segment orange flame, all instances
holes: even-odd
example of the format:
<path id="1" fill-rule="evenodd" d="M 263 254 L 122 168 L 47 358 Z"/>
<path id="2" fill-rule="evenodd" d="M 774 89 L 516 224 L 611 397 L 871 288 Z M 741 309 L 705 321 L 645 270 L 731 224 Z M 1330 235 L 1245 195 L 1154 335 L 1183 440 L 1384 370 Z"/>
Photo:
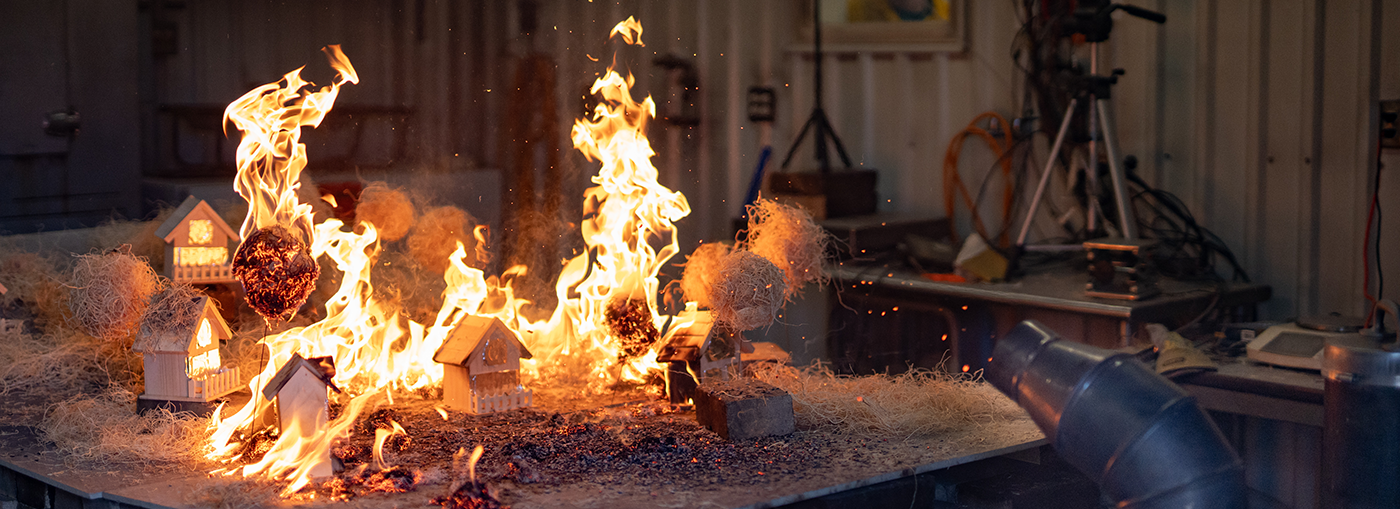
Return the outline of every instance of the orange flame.
<path id="1" fill-rule="evenodd" d="M 601 166 L 585 196 L 582 232 L 587 250 L 565 262 L 555 289 L 559 304 L 547 320 L 531 321 L 521 311 L 530 301 L 517 297 L 510 282 L 525 273 L 527 267 L 513 266 L 496 278 L 466 263 L 467 247 L 460 242 L 449 260 L 442 306 L 431 325 L 415 323 L 374 298 L 370 273 L 380 249 L 375 226 L 364 221 L 357 231 L 344 231 L 341 220 L 331 219 L 313 225 L 310 205 L 297 200 L 298 177 L 306 165 L 306 149 L 299 141 L 301 126 L 317 126 L 332 106 L 342 84 L 359 81 L 349 61 L 336 45 L 324 49 L 338 75 L 334 84 L 317 89 L 292 70 L 279 82 L 256 88 L 229 106 L 225 114 L 244 134 L 238 153 L 237 191 L 251 203 L 242 233 L 277 224 L 303 236 L 313 257 L 327 256 L 342 273 L 338 290 L 325 304 L 325 319 L 307 326 L 293 328 L 260 340 L 269 350 L 269 363 L 247 383 L 255 397 L 227 418 L 213 417 L 207 456 L 225 463 L 257 461 L 220 472 L 263 476 L 290 482 L 282 495 L 291 495 L 323 472 L 332 442 L 344 436 L 371 396 L 383 392 L 391 405 L 394 390 L 411 390 L 440 384 L 444 369 L 431 358 L 452 330 L 467 315 L 496 317 L 520 335 L 535 357 L 521 363 L 527 375 L 552 377 L 555 382 L 582 377 L 594 389 L 620 381 L 641 381 L 649 370 L 665 369 L 656 359 L 655 345 L 627 356 L 610 328 L 607 311 L 614 301 L 634 306 L 630 316 L 661 331 L 667 320 L 658 313 L 658 272 L 679 250 L 674 222 L 691 213 L 684 195 L 660 185 L 644 129 L 655 114 L 655 102 L 649 97 L 637 102 L 630 93 L 634 81 L 611 68 L 593 84 L 591 92 L 601 99 L 590 118 L 576 120 L 571 135 L 575 148 Z M 261 429 L 274 405 L 260 396 L 263 388 L 294 353 L 306 358 L 329 356 L 335 360 L 334 384 L 353 397 L 340 417 L 318 429 L 305 429 L 317 423 L 289 422 L 262 459 L 240 457 L 244 441 Z M 612 30 L 630 44 L 641 44 L 642 25 L 630 17 Z M 479 227 L 475 232 L 478 267 L 488 261 L 486 229 Z M 403 428 L 376 433 L 375 465 L 383 469 L 382 443 Z M 696 306 L 692 302 L 671 322 L 680 327 L 695 320 Z"/>

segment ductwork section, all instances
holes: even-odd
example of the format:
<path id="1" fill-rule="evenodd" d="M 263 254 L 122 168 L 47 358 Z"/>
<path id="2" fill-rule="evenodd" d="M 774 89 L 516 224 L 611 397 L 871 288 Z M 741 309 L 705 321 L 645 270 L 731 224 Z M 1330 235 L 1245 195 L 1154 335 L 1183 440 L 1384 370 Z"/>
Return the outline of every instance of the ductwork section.
<path id="1" fill-rule="evenodd" d="M 1062 340 L 1054 332 L 1034 321 L 1024 321 L 998 340 L 986 378 L 998 389 L 1024 408 L 1052 443 L 1061 457 L 1097 482 L 1102 492 L 1121 508 L 1235 508 L 1247 505 L 1242 462 L 1213 422 L 1188 393 L 1126 354 Z"/>

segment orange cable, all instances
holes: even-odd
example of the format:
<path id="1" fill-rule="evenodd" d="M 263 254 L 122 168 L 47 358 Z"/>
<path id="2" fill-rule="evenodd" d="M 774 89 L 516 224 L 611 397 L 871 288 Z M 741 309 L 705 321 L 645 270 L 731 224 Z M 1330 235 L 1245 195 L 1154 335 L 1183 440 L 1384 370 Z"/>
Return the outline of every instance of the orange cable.
<path id="1" fill-rule="evenodd" d="M 1000 114 L 993 112 L 984 112 L 973 119 L 966 128 L 953 137 L 946 152 L 944 162 L 944 192 L 945 212 L 951 222 L 956 218 L 956 199 L 960 195 L 966 203 L 972 218 L 973 227 L 985 240 L 992 241 L 983 223 L 974 201 L 963 182 L 958 171 L 958 162 L 964 141 L 969 136 L 980 137 L 994 153 L 1002 168 L 1005 184 L 1002 208 L 1003 216 L 1001 236 L 996 240 L 1003 247 L 1009 246 L 1009 226 L 1012 220 L 1011 214 L 1014 206 L 1015 192 L 1012 177 L 1012 161 L 1005 153 L 1011 149 L 1013 139 L 1009 122 Z M 977 124 L 984 119 L 997 120 L 1005 145 L 990 132 Z M 953 242 L 961 241 L 955 227 L 952 232 Z"/>

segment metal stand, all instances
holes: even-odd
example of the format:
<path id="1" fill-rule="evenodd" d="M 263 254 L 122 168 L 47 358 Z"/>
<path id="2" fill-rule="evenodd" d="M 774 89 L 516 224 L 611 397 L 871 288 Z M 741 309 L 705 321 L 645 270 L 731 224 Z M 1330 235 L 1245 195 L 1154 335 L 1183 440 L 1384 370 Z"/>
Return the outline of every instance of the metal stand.
<path id="1" fill-rule="evenodd" d="M 1081 99 L 1088 99 L 1089 130 L 1088 161 L 1086 169 L 1090 192 L 1087 215 L 1087 229 L 1096 232 L 1099 213 L 1098 180 L 1098 142 L 1102 140 L 1108 164 L 1121 238 L 1127 241 L 1137 240 L 1138 234 L 1136 220 L 1132 211 L 1121 154 L 1114 128 L 1111 101 L 1111 88 L 1124 71 L 1116 69 L 1108 75 L 1098 75 L 1098 55 L 1099 43 L 1106 40 L 1112 28 L 1112 19 L 1108 16 L 1115 10 L 1123 10 L 1131 15 L 1159 23 L 1165 22 L 1165 15 L 1132 6 L 1117 4 L 1106 4 L 1077 12 L 1069 28 L 1072 33 L 1082 33 L 1090 43 L 1090 74 L 1078 79 L 1075 84 L 1075 96 L 1071 101 L 1062 121 L 1016 242 L 1017 251 L 1064 251 L 1066 246 L 1027 246 L 1026 242 L 1030 228 L 1043 196 L 1053 169 Z"/>
<path id="2" fill-rule="evenodd" d="M 813 111 L 784 158 L 780 168 L 786 169 L 809 130 L 813 130 L 815 155 L 822 173 L 830 173 L 830 163 L 827 145 L 828 138 L 833 142 L 842 161 L 846 168 L 851 168 L 851 162 L 842 142 L 831 126 L 823 108 L 823 76 L 822 69 L 823 53 L 821 39 L 821 31 L 820 8 L 818 0 L 812 0 L 813 16 L 814 44 L 814 90 L 815 94 Z"/>

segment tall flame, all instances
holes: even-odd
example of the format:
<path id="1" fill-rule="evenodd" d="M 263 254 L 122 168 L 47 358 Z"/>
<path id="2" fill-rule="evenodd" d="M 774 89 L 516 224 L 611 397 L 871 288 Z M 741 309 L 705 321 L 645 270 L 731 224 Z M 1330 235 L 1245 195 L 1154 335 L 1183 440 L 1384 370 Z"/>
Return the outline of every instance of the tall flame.
<path id="1" fill-rule="evenodd" d="M 227 418 L 212 418 L 208 457 L 231 465 L 223 473 L 262 476 L 290 481 L 284 496 L 309 483 L 334 440 L 343 435 L 368 403 L 368 397 L 383 392 L 392 404 L 393 390 L 411 390 L 440 384 L 444 371 L 431 357 L 464 316 L 494 316 L 520 335 L 535 357 L 521 364 L 527 375 L 554 377 L 554 381 L 583 378 L 595 389 L 622 380 L 640 381 L 649 369 L 665 368 L 655 361 L 655 344 L 632 345 L 625 351 L 609 321 L 608 308 L 622 302 L 654 334 L 667 322 L 658 312 L 658 272 L 679 251 L 675 222 L 691 212 L 684 195 L 660 185 L 645 130 L 656 111 L 650 96 L 638 102 L 632 95 L 633 78 L 610 67 L 590 88 L 600 100 L 590 117 L 575 121 L 571 135 L 574 147 L 601 167 L 584 196 L 583 237 L 587 250 L 566 261 L 554 289 L 559 303 L 548 319 L 532 321 L 520 310 L 530 302 L 516 296 L 511 282 L 526 272 L 526 266 L 510 267 L 497 278 L 465 263 L 468 248 L 460 242 L 443 277 L 447 285 L 440 310 L 430 326 L 413 322 L 374 298 L 370 273 L 380 249 L 375 226 L 364 221 L 354 232 L 334 218 L 313 225 L 310 205 L 297 200 L 298 179 L 306 164 L 306 149 L 299 141 L 301 126 L 317 126 L 331 108 L 342 84 L 358 82 L 353 66 L 336 45 L 324 49 L 338 75 L 333 84 L 319 89 L 299 77 L 301 68 L 286 74 L 280 82 L 258 87 L 230 105 L 224 115 L 242 131 L 235 188 L 250 202 L 250 212 L 242 227 L 243 234 L 277 224 L 303 236 L 313 257 L 327 256 L 342 273 L 338 289 L 325 305 L 325 319 L 304 327 L 296 327 L 262 339 L 269 352 L 268 364 L 247 384 L 255 397 Z M 261 396 L 262 390 L 294 353 L 306 358 L 330 356 L 335 360 L 334 384 L 353 397 L 340 416 L 319 430 L 305 430 L 309 423 L 289 423 L 263 458 L 242 458 L 245 442 L 265 427 L 273 405 Z M 630 17 L 612 30 L 627 43 L 640 45 L 641 25 Z M 694 319 L 695 305 L 671 320 L 680 325 Z M 486 242 L 484 228 L 476 232 L 478 251 Z M 477 252 L 476 260 L 487 259 L 486 252 Z"/>

